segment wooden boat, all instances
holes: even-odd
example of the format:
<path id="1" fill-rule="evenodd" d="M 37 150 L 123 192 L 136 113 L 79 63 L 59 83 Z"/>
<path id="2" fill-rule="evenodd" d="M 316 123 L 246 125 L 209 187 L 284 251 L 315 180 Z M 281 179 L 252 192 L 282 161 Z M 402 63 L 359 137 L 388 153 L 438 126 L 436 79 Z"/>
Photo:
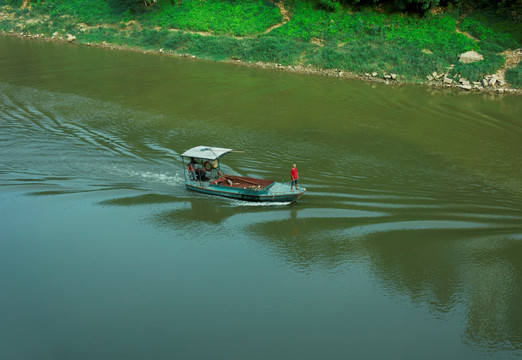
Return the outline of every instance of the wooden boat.
<path id="1" fill-rule="evenodd" d="M 207 194 L 227 197 L 241 200 L 259 202 L 292 202 L 298 200 L 304 193 L 306 189 L 302 187 L 291 189 L 290 182 L 276 182 L 272 180 L 261 179 L 224 174 L 221 169 L 221 165 L 220 158 L 234 150 L 230 149 L 205 146 L 197 146 L 186 151 L 181 155 L 184 172 L 185 184 L 187 189 Z"/>

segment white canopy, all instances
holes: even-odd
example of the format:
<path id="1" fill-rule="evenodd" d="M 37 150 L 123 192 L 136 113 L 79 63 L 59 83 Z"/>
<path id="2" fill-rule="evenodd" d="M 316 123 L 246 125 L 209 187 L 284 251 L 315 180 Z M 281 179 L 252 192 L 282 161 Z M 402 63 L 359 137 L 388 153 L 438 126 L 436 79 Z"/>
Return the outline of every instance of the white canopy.
<path id="1" fill-rule="evenodd" d="M 214 160 L 227 153 L 233 150 L 232 149 L 204 146 L 197 146 L 186 151 L 180 156 L 185 157 L 191 157 L 209 160 Z"/>

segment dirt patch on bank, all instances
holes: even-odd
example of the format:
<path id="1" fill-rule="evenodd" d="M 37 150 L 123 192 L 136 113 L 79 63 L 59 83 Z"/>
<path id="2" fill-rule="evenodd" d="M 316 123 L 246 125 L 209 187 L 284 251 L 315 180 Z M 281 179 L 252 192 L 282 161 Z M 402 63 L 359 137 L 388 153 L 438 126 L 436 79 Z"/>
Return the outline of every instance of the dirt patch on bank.
<path id="1" fill-rule="evenodd" d="M 501 53 L 505 58 L 506 60 L 504 64 L 501 69 L 500 69 L 494 74 L 505 83 L 505 77 L 506 71 L 517 66 L 520 62 L 522 59 L 522 52 L 521 48 L 516 50 L 507 50 Z"/>
<path id="2" fill-rule="evenodd" d="M 455 29 L 457 33 L 461 34 L 472 40 L 476 42 L 479 42 L 480 40 L 474 37 L 470 34 L 468 32 L 462 31 L 457 28 Z"/>
<path id="3" fill-rule="evenodd" d="M 281 22 L 270 27 L 266 30 L 264 32 L 265 35 L 275 29 L 280 27 L 287 23 L 291 18 L 291 14 L 290 13 L 286 8 L 283 0 L 282 0 L 278 2 L 274 2 L 275 5 L 279 8 L 280 14 L 281 14 L 283 18 Z"/>

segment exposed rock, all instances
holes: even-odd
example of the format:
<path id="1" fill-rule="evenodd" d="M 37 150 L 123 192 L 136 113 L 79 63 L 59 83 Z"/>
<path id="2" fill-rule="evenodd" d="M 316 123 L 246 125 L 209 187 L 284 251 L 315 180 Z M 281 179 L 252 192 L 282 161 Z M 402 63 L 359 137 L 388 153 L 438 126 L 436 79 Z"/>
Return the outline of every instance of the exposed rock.
<path id="1" fill-rule="evenodd" d="M 390 75 L 392 80 L 396 80 L 397 78 L 397 74 L 393 73 L 391 74 Z"/>
<path id="2" fill-rule="evenodd" d="M 444 84 L 449 85 L 453 83 L 453 80 L 447 77 L 444 77 L 443 82 Z"/>
<path id="3" fill-rule="evenodd" d="M 442 80 L 445 76 L 447 74 L 443 73 L 439 74 L 437 72 L 433 72 L 432 75 L 434 78 L 434 79 L 438 80 Z"/>
<path id="4" fill-rule="evenodd" d="M 427 80 L 429 81 L 433 81 L 434 79 L 435 78 L 431 75 L 427 75 Z"/>
<path id="5" fill-rule="evenodd" d="M 379 74 L 376 72 L 372 72 L 371 76 L 374 77 L 375 77 Z"/>
<path id="6" fill-rule="evenodd" d="M 489 81 L 489 85 L 491 86 L 495 86 L 497 82 L 498 78 L 496 76 L 492 76 Z"/>
<path id="7" fill-rule="evenodd" d="M 461 89 L 470 90 L 472 89 L 472 87 L 469 83 L 469 82 L 466 84 L 462 84 L 459 86 Z"/>
<path id="8" fill-rule="evenodd" d="M 459 56 L 459 61 L 463 63 L 472 63 L 483 60 L 483 55 L 480 54 L 474 51 L 469 51 L 464 53 Z"/>
<path id="9" fill-rule="evenodd" d="M 66 36 L 66 40 L 69 42 L 77 41 L 76 40 L 76 36 L 75 36 L 71 34 L 67 34 Z"/>
<path id="10" fill-rule="evenodd" d="M 489 84 L 488 80 L 484 78 L 482 81 L 482 85 L 485 87 L 489 86 Z"/>

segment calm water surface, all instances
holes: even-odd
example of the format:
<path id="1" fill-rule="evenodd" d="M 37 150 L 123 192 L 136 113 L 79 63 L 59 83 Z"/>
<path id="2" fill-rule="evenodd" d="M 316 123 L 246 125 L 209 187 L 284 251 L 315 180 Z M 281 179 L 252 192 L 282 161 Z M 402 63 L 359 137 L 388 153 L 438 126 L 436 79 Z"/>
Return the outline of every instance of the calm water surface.
<path id="1" fill-rule="evenodd" d="M 522 357 L 522 106 L 521 97 L 482 95 L 409 86 L 396 87 L 142 54 L 0 37 L 0 359 L 17 359 L 511 359 Z M 195 145 L 225 146 L 244 151 L 224 157 L 230 173 L 287 181 L 292 162 L 297 163 L 303 185 L 309 190 L 296 204 L 252 204 L 190 193 L 184 188 L 179 153 Z"/>

